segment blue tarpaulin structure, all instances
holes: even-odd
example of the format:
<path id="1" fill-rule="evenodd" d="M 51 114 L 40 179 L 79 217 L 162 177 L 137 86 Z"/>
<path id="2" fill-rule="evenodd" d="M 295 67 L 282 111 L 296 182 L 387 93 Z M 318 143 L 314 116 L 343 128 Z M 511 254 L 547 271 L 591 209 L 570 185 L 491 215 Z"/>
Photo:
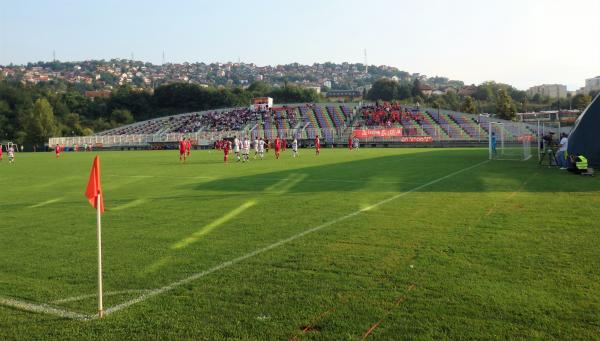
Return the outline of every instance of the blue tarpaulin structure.
<path id="1" fill-rule="evenodd" d="M 569 137 L 568 148 L 569 155 L 584 155 L 588 160 L 589 165 L 596 167 L 600 167 L 600 94 L 598 94 L 588 107 L 583 112 L 577 120 L 573 128 Z"/>

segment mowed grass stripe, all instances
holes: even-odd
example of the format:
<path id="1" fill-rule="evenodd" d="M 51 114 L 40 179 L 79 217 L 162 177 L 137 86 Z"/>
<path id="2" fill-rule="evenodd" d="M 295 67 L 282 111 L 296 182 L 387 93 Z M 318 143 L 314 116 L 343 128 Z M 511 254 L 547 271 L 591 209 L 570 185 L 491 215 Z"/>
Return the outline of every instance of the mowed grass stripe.
<path id="1" fill-rule="evenodd" d="M 415 338 L 503 338 L 590 339 L 598 329 L 594 327 L 600 302 L 591 294 L 600 290 L 594 245 L 600 242 L 595 232 L 599 189 L 597 178 L 570 177 L 553 169 L 538 168 L 534 162 L 491 163 L 421 190 L 402 200 L 392 201 L 310 235 L 221 271 L 98 321 L 84 323 L 0 308 L 0 337 L 6 339 L 60 338 L 65 339 L 163 338 L 180 339 L 286 339 L 310 326 L 300 339 L 359 339 L 375 322 L 382 321 L 368 336 L 374 339 L 396 339 L 399 334 Z M 104 169 L 105 180 L 113 183 L 109 207 L 134 205 L 105 214 L 106 285 L 109 292 L 156 288 L 206 269 L 354 211 L 470 165 L 485 157 L 485 151 L 464 149 L 425 150 L 365 149 L 356 154 L 341 150 L 324 150 L 320 158 L 303 152 L 300 164 L 287 159 L 223 166 L 220 154 L 196 152 L 188 165 L 178 165 L 176 153 L 162 152 L 100 153 L 111 169 Z M 30 210 L 0 208 L 0 295 L 45 302 L 94 293 L 94 244 L 93 215 L 82 196 L 92 157 L 76 154 L 52 164 L 39 153 L 36 167 L 21 168 L 13 183 L 0 193 L 1 202 L 11 202 L 13 194 L 31 205 L 62 196 L 66 199 Z M 251 200 L 257 204 L 225 223 L 202 234 L 199 240 L 180 250 L 169 250 L 175 244 Z M 95 301 L 93 297 L 63 304 L 69 310 L 94 313 Z M 81 178 L 80 183 L 66 181 L 37 189 L 26 186 L 25 178 L 43 182 L 65 177 Z M 161 175 L 119 186 L 120 179 L 108 177 L 109 172 L 126 175 Z M 135 297 L 133 293 L 106 297 L 109 308 Z M 163 258 L 169 258 L 157 271 L 146 273 L 142 270 Z M 516 195 L 512 195 L 529 177 L 533 178 Z M 407 298 L 396 308 L 393 303 L 403 296 Z M 322 312 L 335 310 L 312 323 Z M 292 179 L 292 186 L 277 182 Z M 580 218 L 571 218 L 576 209 Z"/>

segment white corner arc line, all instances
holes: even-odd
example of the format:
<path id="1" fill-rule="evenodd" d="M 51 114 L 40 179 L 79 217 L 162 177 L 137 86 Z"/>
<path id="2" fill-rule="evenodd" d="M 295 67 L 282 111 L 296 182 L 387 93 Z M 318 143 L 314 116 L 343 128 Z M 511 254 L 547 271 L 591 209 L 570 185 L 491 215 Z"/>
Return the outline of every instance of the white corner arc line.
<path id="1" fill-rule="evenodd" d="M 158 295 L 169 291 L 207 275 L 243 261 L 290 242 L 299 238 L 355 216 L 376 207 L 387 203 L 454 176 L 472 169 L 489 162 L 489 160 L 485 160 L 474 165 L 467 167 L 421 185 L 383 200 L 364 208 L 309 229 L 296 234 L 292 236 L 251 252 L 244 255 L 222 263 L 212 268 L 192 275 L 188 277 L 159 288 L 150 291 L 138 297 L 109 308 L 105 310 L 105 316 L 119 311 Z M 95 315 L 93 319 L 98 318 Z"/>
<path id="2" fill-rule="evenodd" d="M 15 308 L 21 310 L 38 313 L 42 313 L 75 320 L 89 320 L 93 318 L 93 316 L 79 313 L 63 309 L 53 307 L 46 304 L 36 304 L 17 300 L 8 298 L 0 297 L 0 305 Z"/>

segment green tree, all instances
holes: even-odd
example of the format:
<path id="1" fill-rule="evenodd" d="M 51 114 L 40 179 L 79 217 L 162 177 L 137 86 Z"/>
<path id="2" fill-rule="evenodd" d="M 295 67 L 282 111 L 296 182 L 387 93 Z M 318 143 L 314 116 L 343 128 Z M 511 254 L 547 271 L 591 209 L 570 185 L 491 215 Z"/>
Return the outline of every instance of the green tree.
<path id="1" fill-rule="evenodd" d="M 133 116 L 129 110 L 123 109 L 116 109 L 112 111 L 111 116 L 111 121 L 112 121 L 114 125 L 126 125 L 134 122 L 134 120 Z"/>
<path id="2" fill-rule="evenodd" d="M 291 85 L 287 85 L 280 88 L 274 88 L 268 95 L 273 98 L 276 103 L 290 103 L 317 102 L 320 98 L 319 94 L 315 90 L 311 89 L 307 89 L 296 86 Z"/>
<path id="3" fill-rule="evenodd" d="M 447 106 L 447 104 L 443 97 L 439 96 L 433 101 L 433 104 L 436 109 L 446 108 Z"/>
<path id="4" fill-rule="evenodd" d="M 521 105 L 521 111 L 524 112 L 528 112 L 529 105 L 529 101 L 527 97 L 526 97 L 522 100 Z"/>
<path id="5" fill-rule="evenodd" d="M 418 97 L 416 96 L 422 97 L 422 93 L 420 89 L 421 87 L 421 83 L 419 79 L 417 78 L 415 78 L 413 82 L 413 83 L 411 91 L 413 97 Z"/>
<path id="6" fill-rule="evenodd" d="M 494 95 L 494 91 L 495 83 L 491 82 L 485 82 L 478 86 L 476 91 L 474 95 L 475 99 L 483 101 L 493 101 L 495 96 Z"/>
<path id="7" fill-rule="evenodd" d="M 9 117 L 11 115 L 11 111 L 10 107 L 6 101 L 2 100 L 0 100 L 0 141 L 1 141 L 8 137 L 10 131 L 11 132 L 13 127 L 9 127 L 10 122 Z"/>
<path id="8" fill-rule="evenodd" d="M 390 101 L 398 97 L 398 89 L 399 85 L 396 81 L 389 79 L 385 78 L 381 78 L 374 83 L 372 87 L 367 94 L 367 98 L 371 100 L 375 101 L 379 100 Z"/>
<path id="9" fill-rule="evenodd" d="M 509 120 L 513 120 L 516 116 L 516 109 L 514 104 L 511 98 L 507 93 L 506 89 L 501 88 L 498 92 L 496 103 L 496 112 L 499 117 L 505 119 Z"/>
<path id="10" fill-rule="evenodd" d="M 57 123 L 54 116 L 53 109 L 49 102 L 44 98 L 40 98 L 35 101 L 31 115 L 29 116 L 27 128 L 27 140 L 33 144 L 39 146 L 47 142 L 50 137 L 54 136 L 57 131 Z"/>
<path id="11" fill-rule="evenodd" d="M 412 94 L 411 93 L 411 88 L 409 84 L 401 84 L 398 88 L 397 95 L 397 99 L 402 100 L 410 98 Z"/>
<path id="12" fill-rule="evenodd" d="M 460 99 L 456 92 L 448 92 L 442 96 L 448 105 L 448 108 L 452 110 L 460 110 L 461 106 Z"/>
<path id="13" fill-rule="evenodd" d="M 247 90 L 251 92 L 254 96 L 264 96 L 268 94 L 271 90 L 271 89 L 270 85 L 266 82 L 262 81 L 255 81 L 249 86 Z"/>
<path id="14" fill-rule="evenodd" d="M 477 109 L 474 101 L 472 97 L 470 96 L 466 96 L 462 104 L 461 109 L 464 112 L 473 114 L 477 114 Z"/>
<path id="15" fill-rule="evenodd" d="M 572 104 L 575 109 L 583 110 L 591 103 L 592 99 L 592 97 L 588 95 L 578 94 L 572 98 Z"/>

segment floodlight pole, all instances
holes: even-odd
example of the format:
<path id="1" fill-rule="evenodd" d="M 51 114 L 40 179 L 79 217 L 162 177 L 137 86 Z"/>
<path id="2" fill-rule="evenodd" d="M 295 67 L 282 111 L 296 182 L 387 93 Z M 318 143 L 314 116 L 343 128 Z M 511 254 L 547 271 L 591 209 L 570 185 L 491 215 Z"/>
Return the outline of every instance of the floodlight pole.
<path id="1" fill-rule="evenodd" d="M 103 283 L 102 276 L 102 262 L 101 239 L 101 195 L 99 192 L 96 198 L 97 216 L 97 244 L 98 278 L 98 314 L 99 318 L 102 318 L 104 313 L 103 310 L 103 296 L 102 281 Z"/>

